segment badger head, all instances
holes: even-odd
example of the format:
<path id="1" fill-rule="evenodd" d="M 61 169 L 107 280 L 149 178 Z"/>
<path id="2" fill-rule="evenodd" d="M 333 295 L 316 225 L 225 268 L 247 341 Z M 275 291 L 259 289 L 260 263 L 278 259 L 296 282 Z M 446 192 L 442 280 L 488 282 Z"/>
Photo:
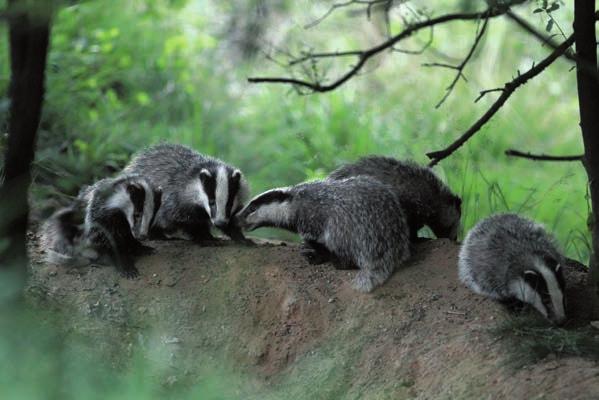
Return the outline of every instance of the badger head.
<path id="1" fill-rule="evenodd" d="M 124 214 L 131 230 L 132 236 L 138 240 L 146 240 L 161 202 L 162 192 L 161 188 L 153 188 L 145 178 L 128 176 L 121 180 L 116 182 L 114 193 L 108 200 L 107 205 L 109 209 L 118 209 Z"/>
<path id="2" fill-rule="evenodd" d="M 217 164 L 210 167 L 199 167 L 192 170 L 191 174 L 193 178 L 185 192 L 188 201 L 198 205 L 206 214 L 213 225 L 222 230 L 226 228 L 229 224 L 232 216 L 242 208 L 247 196 L 248 190 L 248 185 L 240 170 L 232 168 L 226 165 Z"/>
<path id="3" fill-rule="evenodd" d="M 257 196 L 250 201 L 247 206 L 240 211 L 235 217 L 235 224 L 248 232 L 264 226 L 290 229 L 291 219 L 290 203 L 292 199 L 292 195 L 287 188 L 280 188 L 267 191 Z"/>
<path id="4" fill-rule="evenodd" d="M 437 238 L 448 238 L 451 240 L 456 241 L 460 225 L 461 213 L 461 199 L 453 194 L 447 194 L 441 203 L 441 210 L 430 227 Z"/>
<path id="5" fill-rule="evenodd" d="M 525 270 L 517 280 L 512 285 L 512 290 L 515 297 L 522 301 L 531 305 L 536 309 L 544 316 L 555 324 L 562 324 L 566 321 L 565 306 L 565 280 L 564 280 L 562 263 L 552 256 L 548 255 L 536 257 L 530 269 Z"/>

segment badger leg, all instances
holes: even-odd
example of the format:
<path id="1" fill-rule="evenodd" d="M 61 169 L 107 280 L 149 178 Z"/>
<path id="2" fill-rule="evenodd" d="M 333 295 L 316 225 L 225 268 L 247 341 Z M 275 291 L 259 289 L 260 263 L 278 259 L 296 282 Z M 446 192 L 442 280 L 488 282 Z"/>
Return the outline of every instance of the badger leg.
<path id="1" fill-rule="evenodd" d="M 148 246 L 146 246 L 140 243 L 137 243 L 132 249 L 132 253 L 136 256 L 142 256 L 149 255 L 155 253 L 155 248 Z"/>
<path id="2" fill-rule="evenodd" d="M 318 265 L 335 260 L 336 256 L 332 253 L 323 245 L 313 240 L 306 240 L 303 244 L 304 248 L 302 249 L 301 254 L 305 257 L 309 264 L 314 265 Z"/>
<path id="3" fill-rule="evenodd" d="M 381 260 L 377 260 L 376 262 L 368 262 L 361 266 L 360 265 L 360 270 L 356 276 L 353 283 L 354 288 L 362 292 L 371 292 L 376 287 L 380 286 L 389 279 L 393 271 L 393 268 L 385 263 Z"/>
<path id="4" fill-rule="evenodd" d="M 131 243 L 128 245 L 122 243 L 118 243 L 112 250 L 109 254 L 110 263 L 113 265 L 122 276 L 128 279 L 132 279 L 139 276 L 139 271 L 135 266 Z"/>
<path id="5" fill-rule="evenodd" d="M 230 222 L 226 228 L 222 230 L 224 233 L 234 241 L 243 244 L 250 245 L 254 245 L 255 243 L 249 239 L 244 236 L 241 228 L 232 222 Z"/>
<path id="6" fill-rule="evenodd" d="M 115 266 L 122 276 L 126 277 L 128 279 L 132 279 L 137 277 L 140 275 L 138 270 L 135 266 L 134 258 L 142 253 L 146 247 L 153 251 L 154 249 L 143 245 L 143 244 L 133 237 L 129 230 L 125 230 L 115 244 L 113 259 Z"/>
<path id="7" fill-rule="evenodd" d="M 199 244 L 205 244 L 205 242 L 214 242 L 218 240 L 212 235 L 210 231 L 210 226 L 208 222 L 202 221 L 203 222 L 189 223 L 181 224 L 179 227 L 182 232 L 190 238 L 190 240 Z"/>
<path id="8" fill-rule="evenodd" d="M 117 259 L 115 265 L 122 276 L 126 277 L 128 279 L 133 279 L 139 276 L 139 270 L 135 267 L 133 259 L 134 258 L 127 254 L 119 254 Z"/>
<path id="9" fill-rule="evenodd" d="M 155 226 L 154 226 L 150 229 L 149 236 L 150 240 L 172 240 L 165 234 L 165 230 L 159 227 Z"/>

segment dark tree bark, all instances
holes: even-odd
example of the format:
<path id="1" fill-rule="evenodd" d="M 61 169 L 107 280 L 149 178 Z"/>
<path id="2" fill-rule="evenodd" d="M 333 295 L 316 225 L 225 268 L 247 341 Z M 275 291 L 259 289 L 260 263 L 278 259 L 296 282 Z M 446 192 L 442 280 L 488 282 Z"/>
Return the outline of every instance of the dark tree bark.
<path id="1" fill-rule="evenodd" d="M 599 82 L 592 73 L 597 73 L 597 49 L 595 27 L 596 18 L 595 13 L 595 2 L 588 0 L 575 0 L 575 13 L 574 26 L 577 63 L 577 81 L 580 116 L 580 122 L 585 150 L 584 163 L 588 178 L 592 209 L 592 214 L 589 219 L 592 236 L 592 253 L 590 262 L 591 274 L 591 281 L 599 295 L 599 267 L 598 263 L 599 247 Z"/>
<path id="2" fill-rule="evenodd" d="M 26 239 L 29 212 L 28 199 L 28 191 L 31 180 L 31 164 L 33 160 L 37 129 L 40 121 L 44 94 L 44 81 L 50 29 L 50 14 L 42 9 L 26 9 L 23 0 L 10 0 L 9 5 L 11 13 L 8 19 L 11 66 L 9 125 L 7 146 L 5 152 L 4 177 L 0 192 L 0 206 L 3 214 L 0 225 L 4 250 L 0 256 L 0 269 L 5 277 L 2 281 L 5 296 L 12 292 L 17 298 L 26 279 L 27 262 Z"/>

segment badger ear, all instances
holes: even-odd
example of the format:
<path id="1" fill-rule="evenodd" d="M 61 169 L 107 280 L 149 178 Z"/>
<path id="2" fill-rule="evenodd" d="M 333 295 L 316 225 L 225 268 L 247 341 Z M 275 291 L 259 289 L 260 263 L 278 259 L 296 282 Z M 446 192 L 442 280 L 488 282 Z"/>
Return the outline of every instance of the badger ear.
<path id="1" fill-rule="evenodd" d="M 212 174 L 211 173 L 208 169 L 204 168 L 202 168 L 199 174 L 201 181 L 204 182 L 212 178 Z"/>
<path id="2" fill-rule="evenodd" d="M 127 183 L 126 189 L 129 195 L 133 196 L 137 196 L 141 194 L 144 190 L 141 186 L 135 183 L 129 183 L 128 185 Z"/>
<path id="3" fill-rule="evenodd" d="M 549 255 L 544 255 L 543 257 L 543 261 L 546 266 L 552 270 L 557 271 L 559 268 L 559 262 L 553 257 Z"/>
<path id="4" fill-rule="evenodd" d="M 231 175 L 231 179 L 235 182 L 239 182 L 241 178 L 242 174 L 240 170 L 239 169 L 235 169 L 232 173 Z"/>
<path id="5" fill-rule="evenodd" d="M 457 209 L 461 211 L 461 207 L 462 201 L 460 197 L 456 196 L 454 196 L 453 199 L 453 203 L 456 207 Z"/>
<path id="6" fill-rule="evenodd" d="M 538 274 L 536 271 L 532 270 L 526 270 L 525 269 L 524 274 L 524 275 L 533 276 L 539 275 Z"/>
<path id="7" fill-rule="evenodd" d="M 255 197 L 250 203 L 256 207 L 265 204 L 278 202 L 282 202 L 291 199 L 292 195 L 288 190 L 282 189 L 272 189 L 261 194 Z"/>

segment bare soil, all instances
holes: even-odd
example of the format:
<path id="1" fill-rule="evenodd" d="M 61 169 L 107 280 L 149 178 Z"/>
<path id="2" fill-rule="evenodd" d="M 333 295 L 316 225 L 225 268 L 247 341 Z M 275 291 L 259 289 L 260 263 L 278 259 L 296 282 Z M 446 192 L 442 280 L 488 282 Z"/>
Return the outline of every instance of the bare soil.
<path id="1" fill-rule="evenodd" d="M 489 331 L 509 312 L 500 305 L 470 292 L 458 282 L 456 266 L 458 245 L 444 239 L 419 244 L 411 261 L 394 274 L 389 283 L 369 294 L 358 293 L 349 286 L 356 272 L 335 270 L 330 264 L 308 266 L 296 244 L 264 242 L 254 247 L 243 247 L 224 242 L 222 246 L 202 247 L 184 241 L 152 242 L 157 252 L 138 261 L 141 278 L 134 280 L 123 279 L 111 268 L 68 269 L 34 262 L 29 294 L 42 306 L 69 311 L 71 328 L 95 338 L 100 346 L 113 353 L 115 364 L 125 367 L 135 348 L 150 349 L 156 362 L 164 364 L 165 374 L 172 381 L 198 381 L 207 364 L 219 364 L 232 374 L 243 377 L 243 383 L 231 383 L 234 392 L 244 398 L 377 399 L 599 399 L 599 363 L 579 358 L 548 358 L 525 368 L 515 369 L 508 364 L 505 343 Z M 567 273 L 571 309 L 579 310 L 569 324 L 587 324 L 592 312 L 584 307 L 586 273 L 571 267 Z"/>

